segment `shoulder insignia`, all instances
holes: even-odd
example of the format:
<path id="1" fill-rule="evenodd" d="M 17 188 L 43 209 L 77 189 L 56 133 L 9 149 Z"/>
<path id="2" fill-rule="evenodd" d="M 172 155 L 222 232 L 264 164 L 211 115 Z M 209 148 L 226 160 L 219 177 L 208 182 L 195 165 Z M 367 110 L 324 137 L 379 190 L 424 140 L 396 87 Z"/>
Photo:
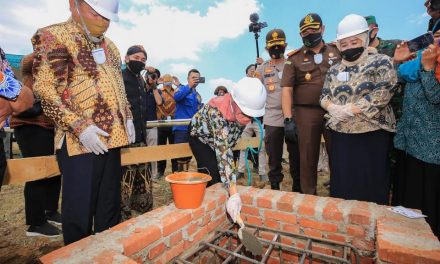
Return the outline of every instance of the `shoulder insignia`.
<path id="1" fill-rule="evenodd" d="M 290 57 L 298 53 L 301 49 L 297 49 L 295 50 L 294 50 L 288 53 L 287 56 Z"/>

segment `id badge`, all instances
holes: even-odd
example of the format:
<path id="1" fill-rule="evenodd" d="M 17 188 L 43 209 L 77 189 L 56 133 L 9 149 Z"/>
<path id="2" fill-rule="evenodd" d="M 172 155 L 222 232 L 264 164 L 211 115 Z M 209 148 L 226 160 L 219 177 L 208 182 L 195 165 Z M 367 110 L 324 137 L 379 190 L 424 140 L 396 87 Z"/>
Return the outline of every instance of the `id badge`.
<path id="1" fill-rule="evenodd" d="M 338 73 L 337 77 L 338 81 L 345 82 L 349 81 L 350 77 L 349 72 L 342 72 Z"/>
<path id="2" fill-rule="evenodd" d="M 102 64 L 106 62 L 106 57 L 105 52 L 103 48 L 97 48 L 92 50 L 92 54 L 95 62 L 98 64 Z"/>
<path id="3" fill-rule="evenodd" d="M 315 54 L 314 57 L 314 62 L 317 64 L 321 64 L 323 60 L 323 57 L 321 53 L 317 54 Z"/>

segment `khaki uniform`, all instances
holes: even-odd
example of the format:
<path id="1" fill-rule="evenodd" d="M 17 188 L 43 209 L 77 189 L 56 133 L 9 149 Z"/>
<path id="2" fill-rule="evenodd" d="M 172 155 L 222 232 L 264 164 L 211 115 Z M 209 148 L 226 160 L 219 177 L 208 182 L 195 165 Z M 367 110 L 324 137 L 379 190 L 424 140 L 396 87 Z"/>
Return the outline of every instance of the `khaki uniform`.
<path id="1" fill-rule="evenodd" d="M 298 144 L 284 140 L 284 116 L 283 116 L 281 99 L 282 93 L 282 87 L 280 86 L 284 68 L 284 62 L 275 64 L 272 60 L 270 60 L 260 64 L 256 70 L 256 76 L 261 80 L 265 87 L 267 92 L 267 96 L 265 110 L 265 114 L 263 118 L 265 129 L 265 138 L 264 138 L 266 150 L 269 158 L 269 172 L 268 174 L 270 182 L 280 182 L 283 180 L 282 167 L 283 144 L 286 143 L 289 154 L 289 170 L 291 175 L 294 180 L 294 188 L 300 189 L 295 184 L 299 185 L 299 169 L 300 171 L 298 152 Z"/>
<path id="2" fill-rule="evenodd" d="M 319 100 L 326 75 L 329 68 L 340 61 L 340 54 L 335 45 L 330 44 L 326 44 L 316 56 L 314 52 L 304 47 L 290 53 L 285 65 L 281 83 L 281 87 L 293 87 L 293 104 L 295 111 L 295 120 L 297 127 L 299 144 L 300 160 L 300 166 L 301 192 L 308 194 L 316 194 L 317 174 L 321 136 L 323 133 L 326 143 L 327 152 L 330 153 L 330 139 L 328 131 L 325 128 L 324 110 L 319 106 Z"/>

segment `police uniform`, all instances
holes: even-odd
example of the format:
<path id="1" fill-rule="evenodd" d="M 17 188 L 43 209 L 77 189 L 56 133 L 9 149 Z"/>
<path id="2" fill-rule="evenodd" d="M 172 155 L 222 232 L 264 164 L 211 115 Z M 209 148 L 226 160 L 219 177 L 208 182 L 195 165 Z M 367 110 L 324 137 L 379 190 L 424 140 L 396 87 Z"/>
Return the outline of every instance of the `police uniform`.
<path id="1" fill-rule="evenodd" d="M 316 54 L 305 46 L 288 54 L 288 58 L 285 64 L 281 83 L 281 87 L 293 87 L 293 104 L 295 112 L 295 120 L 297 127 L 301 170 L 300 175 L 302 192 L 308 194 L 316 194 L 317 176 L 317 165 L 318 165 L 321 136 L 323 133 L 326 143 L 327 153 L 330 153 L 330 140 L 329 131 L 325 129 L 325 121 L 324 117 L 325 111 L 319 106 L 319 100 L 327 71 L 333 65 L 340 61 L 340 53 L 334 44 L 324 44 L 320 51 Z"/>
<path id="2" fill-rule="evenodd" d="M 265 145 L 269 160 L 269 171 L 268 176 L 271 183 L 279 183 L 283 180 L 282 167 L 281 163 L 282 161 L 284 138 L 284 119 L 281 101 L 282 89 L 280 85 L 284 67 L 284 57 L 277 63 L 273 60 L 266 61 L 257 67 L 256 71 L 256 75 L 263 83 L 267 91 L 267 96 L 265 112 L 263 119 L 265 127 Z M 299 153 L 297 143 L 294 143 L 286 141 L 287 148 L 289 155 L 290 172 L 294 181 L 293 187 L 295 191 L 299 191 Z M 266 39 L 266 48 L 270 48 L 276 45 L 285 45 L 285 35 L 283 31 L 279 29 L 275 29 L 268 32 Z"/>

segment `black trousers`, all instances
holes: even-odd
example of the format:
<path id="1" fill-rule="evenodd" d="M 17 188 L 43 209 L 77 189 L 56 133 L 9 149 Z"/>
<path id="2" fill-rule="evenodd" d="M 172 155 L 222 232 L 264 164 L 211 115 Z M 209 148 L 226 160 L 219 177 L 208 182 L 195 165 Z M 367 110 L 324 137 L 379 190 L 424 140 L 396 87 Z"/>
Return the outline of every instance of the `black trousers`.
<path id="1" fill-rule="evenodd" d="M 166 145 L 168 140 L 168 144 L 174 144 L 174 136 L 172 131 L 172 127 L 159 127 L 158 130 L 158 145 Z M 157 162 L 157 169 L 159 173 L 164 174 L 164 172 L 166 168 L 166 160 L 162 160 Z M 177 159 L 173 159 L 171 160 L 172 168 L 172 172 L 178 171 L 177 170 Z"/>
<path id="2" fill-rule="evenodd" d="M 331 147 L 332 158 L 330 162 L 331 164 L 330 192 L 331 196 L 344 199 L 366 201 L 381 204 L 388 204 L 390 185 L 389 162 L 388 154 L 389 148 L 389 142 L 392 134 L 384 130 L 378 130 L 372 132 L 353 134 L 340 133 L 335 131 L 331 131 L 332 144 Z"/>
<path id="3" fill-rule="evenodd" d="M 219 172 L 217 159 L 214 150 L 212 150 L 210 146 L 202 142 L 196 137 L 189 136 L 189 144 L 197 163 L 198 172 L 207 174 L 211 176 L 212 180 L 208 183 L 208 187 L 221 181 Z"/>
<path id="4" fill-rule="evenodd" d="M 282 172 L 282 166 L 283 146 L 284 142 L 286 143 L 288 154 L 289 152 L 289 171 L 293 180 L 293 189 L 296 191 L 300 191 L 300 164 L 298 143 L 293 143 L 289 141 L 285 141 L 284 132 L 284 127 L 277 127 L 265 125 L 265 139 L 264 137 L 266 151 L 268 155 L 269 171 L 268 175 L 270 182 L 282 182 L 284 176 Z"/>
<path id="5" fill-rule="evenodd" d="M 69 244 L 88 236 L 96 232 L 101 232 L 119 223 L 120 219 L 121 182 L 122 174 L 120 148 L 111 149 L 106 153 L 102 155 L 96 155 L 90 153 L 72 156 L 68 156 L 66 144 L 64 143 L 62 148 L 57 151 L 57 157 L 63 177 L 62 210 L 62 226 L 65 245 Z"/>
<path id="6" fill-rule="evenodd" d="M 393 197 L 395 194 L 396 204 L 411 208 L 419 209 L 427 216 L 426 220 L 437 237 L 440 238 L 440 165 L 437 164 L 427 163 L 412 156 L 403 151 L 399 150 L 397 152 L 397 173 L 398 177 L 397 184 L 394 189 Z"/>
<path id="7" fill-rule="evenodd" d="M 58 209 L 58 203 L 60 194 L 61 182 L 61 176 L 56 176 L 50 178 L 27 182 L 24 189 L 25 205 L 26 225 L 37 226 L 44 224 L 46 221 L 46 212 L 56 212 Z M 14 131 L 16 139 L 23 157 L 25 158 L 30 157 L 45 156 L 54 154 L 54 130 L 35 125 L 24 125 L 15 128 Z"/>
<path id="8" fill-rule="evenodd" d="M 1 189 L 1 188 L 6 170 L 7 163 L 6 161 L 6 157 L 4 147 L 3 139 L 4 133 L 3 128 L 0 132 L 0 191 Z"/>

